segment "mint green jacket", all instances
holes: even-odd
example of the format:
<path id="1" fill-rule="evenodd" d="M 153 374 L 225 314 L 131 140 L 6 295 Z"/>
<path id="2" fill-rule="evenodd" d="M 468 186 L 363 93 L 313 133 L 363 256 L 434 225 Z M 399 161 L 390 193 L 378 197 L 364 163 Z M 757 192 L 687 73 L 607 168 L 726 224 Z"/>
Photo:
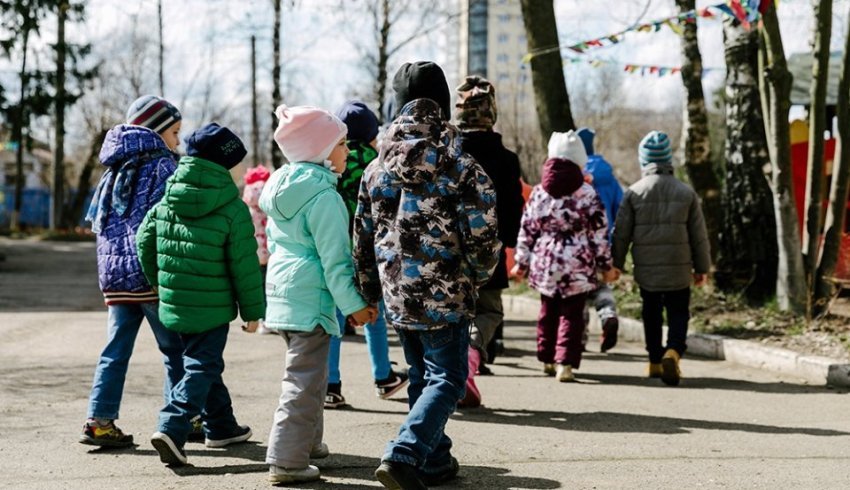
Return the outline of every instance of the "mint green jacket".
<path id="1" fill-rule="evenodd" d="M 139 228 L 136 238 L 137 249 L 143 272 L 151 285 L 159 290 L 159 319 L 169 329 L 188 334 L 200 333 L 228 323 L 237 317 L 237 308 L 243 321 L 259 320 L 265 314 L 261 273 L 256 252 L 257 248 L 251 216 L 228 170 L 217 164 L 198 158 L 184 156 L 167 184 L 164 198 L 148 212 Z"/>
<path id="2" fill-rule="evenodd" d="M 266 284 L 267 305 L 265 323 L 267 327 L 282 330 L 311 331 L 319 324 L 331 335 L 341 335 L 335 312 L 336 307 L 347 316 L 367 306 L 355 287 L 353 265 L 348 227 L 348 212 L 336 188 L 338 177 L 334 173 L 318 164 L 305 162 L 290 163 L 275 171 L 265 186 L 258 205 L 268 216 L 267 233 L 270 258 L 268 265 Z"/>

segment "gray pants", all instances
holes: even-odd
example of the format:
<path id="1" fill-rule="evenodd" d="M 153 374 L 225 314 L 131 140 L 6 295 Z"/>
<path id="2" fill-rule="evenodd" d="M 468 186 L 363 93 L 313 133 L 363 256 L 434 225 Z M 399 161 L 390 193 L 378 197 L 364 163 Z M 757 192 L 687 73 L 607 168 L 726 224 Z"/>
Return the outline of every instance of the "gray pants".
<path id="1" fill-rule="evenodd" d="M 603 323 L 608 319 L 617 316 L 616 309 L 616 302 L 612 288 L 607 284 L 603 284 L 595 290 L 588 293 L 586 305 L 595 307 L 601 323 Z"/>
<path id="2" fill-rule="evenodd" d="M 279 404 L 274 416 L 274 420 L 270 433 L 266 460 L 268 464 L 291 469 L 298 469 L 308 467 L 310 451 L 321 444 L 323 435 L 323 409 L 327 386 L 330 337 L 321 326 L 317 326 L 312 332 L 281 331 L 281 336 L 287 344 L 287 351 Z"/>
<path id="3" fill-rule="evenodd" d="M 480 290 L 478 299 L 476 303 L 476 315 L 470 329 L 470 346 L 474 347 L 480 351 L 486 359 L 486 354 L 487 346 L 493 337 L 499 325 L 503 322 L 504 316 L 502 300 L 502 290 L 498 289 L 489 289 L 487 290 Z"/>

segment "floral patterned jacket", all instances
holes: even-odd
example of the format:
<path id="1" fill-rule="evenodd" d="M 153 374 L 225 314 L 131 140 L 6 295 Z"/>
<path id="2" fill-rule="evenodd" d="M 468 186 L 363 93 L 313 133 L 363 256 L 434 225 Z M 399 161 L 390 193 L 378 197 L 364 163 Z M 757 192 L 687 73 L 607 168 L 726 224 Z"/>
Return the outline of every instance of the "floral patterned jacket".
<path id="1" fill-rule="evenodd" d="M 594 290 L 599 287 L 597 272 L 606 271 L 612 267 L 611 253 L 607 237 L 607 221 L 603 205 L 591 185 L 584 183 L 571 194 L 558 198 L 553 197 L 540 184 L 534 187 L 524 210 L 515 256 L 518 265 L 528 271 L 528 285 L 546 296 L 567 297 Z"/>

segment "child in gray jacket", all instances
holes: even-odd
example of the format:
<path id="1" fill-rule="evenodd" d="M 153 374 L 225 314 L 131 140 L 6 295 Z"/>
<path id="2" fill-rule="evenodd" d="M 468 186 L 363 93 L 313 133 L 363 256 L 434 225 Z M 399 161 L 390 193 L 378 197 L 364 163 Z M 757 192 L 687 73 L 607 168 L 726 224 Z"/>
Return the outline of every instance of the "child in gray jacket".
<path id="1" fill-rule="evenodd" d="M 614 226 L 612 255 L 615 268 L 622 269 L 628 252 L 631 246 L 635 281 L 639 284 L 642 300 L 642 317 L 649 360 L 648 377 L 660 378 L 666 385 L 677 386 L 681 376 L 679 361 L 686 349 L 691 279 L 698 287 L 704 283 L 711 264 L 708 238 L 698 196 L 693 189 L 678 180 L 673 173 L 672 152 L 668 136 L 664 132 L 652 131 L 639 144 L 639 159 L 643 177 L 628 189 L 622 201 Z M 669 328 L 666 349 L 662 345 L 663 309 L 666 309 Z"/>

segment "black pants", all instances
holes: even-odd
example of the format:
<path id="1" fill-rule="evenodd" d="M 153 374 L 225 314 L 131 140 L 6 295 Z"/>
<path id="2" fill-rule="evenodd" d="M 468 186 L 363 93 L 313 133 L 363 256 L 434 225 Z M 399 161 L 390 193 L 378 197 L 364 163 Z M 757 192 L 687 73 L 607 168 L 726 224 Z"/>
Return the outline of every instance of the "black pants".
<path id="1" fill-rule="evenodd" d="M 646 348 L 651 363 L 660 363 L 666 349 L 673 349 L 681 355 L 685 352 L 689 318 L 690 288 L 672 291 L 651 292 L 641 287 L 642 307 L 642 315 L 646 344 Z M 663 312 L 666 308 L 668 327 L 668 335 L 666 348 L 663 345 L 662 333 L 663 319 Z"/>

